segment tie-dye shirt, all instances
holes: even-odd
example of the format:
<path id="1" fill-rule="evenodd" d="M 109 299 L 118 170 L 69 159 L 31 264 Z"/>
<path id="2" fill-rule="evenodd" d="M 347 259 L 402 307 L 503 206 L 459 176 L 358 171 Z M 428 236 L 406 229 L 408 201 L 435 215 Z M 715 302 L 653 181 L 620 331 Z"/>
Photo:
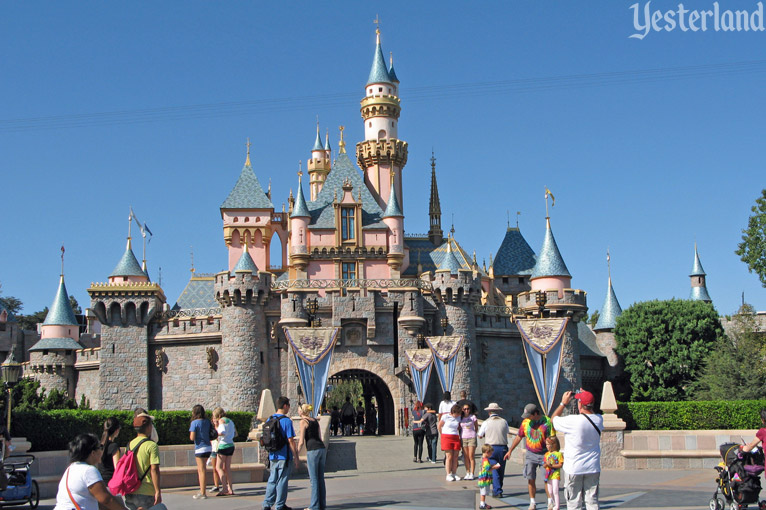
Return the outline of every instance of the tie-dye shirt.
<path id="1" fill-rule="evenodd" d="M 492 481 L 492 466 L 491 459 L 483 455 L 479 474 L 478 477 L 478 487 L 487 487 L 491 485 Z M 497 465 L 496 461 L 494 465 Z"/>
<path id="2" fill-rule="evenodd" d="M 545 476 L 544 480 L 547 481 L 551 480 L 560 479 L 561 468 L 553 468 L 549 467 L 549 462 L 555 464 L 563 463 L 563 453 L 559 451 L 553 452 L 548 452 L 544 454 Z"/>
<path id="3" fill-rule="evenodd" d="M 523 420 L 519 429 L 518 435 L 526 439 L 526 450 L 531 453 L 542 454 L 546 452 L 546 446 L 545 442 L 546 438 L 555 436 L 556 434 L 551 421 L 546 415 L 535 421 L 528 418 Z"/>

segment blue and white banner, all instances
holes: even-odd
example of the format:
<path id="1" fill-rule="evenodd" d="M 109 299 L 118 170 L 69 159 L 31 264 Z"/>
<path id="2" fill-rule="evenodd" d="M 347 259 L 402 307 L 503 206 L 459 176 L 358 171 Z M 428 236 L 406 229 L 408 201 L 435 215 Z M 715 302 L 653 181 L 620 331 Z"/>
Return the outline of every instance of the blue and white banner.
<path id="1" fill-rule="evenodd" d="M 463 342 L 463 336 L 439 336 L 435 337 L 426 337 L 426 341 L 432 352 L 434 357 L 434 365 L 443 391 L 452 391 L 456 369 L 457 355 Z"/>
<path id="2" fill-rule="evenodd" d="M 325 394 L 333 350 L 336 343 L 340 328 L 285 328 L 285 333 L 294 354 L 301 386 L 307 403 L 313 406 L 313 416 L 317 418 Z"/>
<path id="3" fill-rule="evenodd" d="M 407 357 L 414 388 L 418 401 L 423 402 L 430 377 L 432 366 L 433 368 L 433 357 L 432 352 L 428 349 L 417 349 L 413 350 L 405 351 Z"/>
<path id="4" fill-rule="evenodd" d="M 546 415 L 550 414 L 555 398 L 561 367 L 562 351 L 564 334 L 568 323 L 569 318 L 555 318 L 553 319 L 517 319 L 516 323 L 522 338 L 525 353 L 536 393 L 541 406 Z"/>

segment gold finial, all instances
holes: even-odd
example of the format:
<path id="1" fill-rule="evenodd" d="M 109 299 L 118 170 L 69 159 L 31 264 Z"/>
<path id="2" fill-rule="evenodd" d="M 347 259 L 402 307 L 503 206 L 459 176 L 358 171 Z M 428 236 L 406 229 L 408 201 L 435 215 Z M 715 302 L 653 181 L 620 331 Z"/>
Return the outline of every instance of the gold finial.
<path id="1" fill-rule="evenodd" d="M 191 265 L 190 272 L 193 274 L 195 272 L 194 263 L 194 257 L 193 246 L 190 246 L 190 253 Z"/>
<path id="2" fill-rule="evenodd" d="M 298 174 L 299 178 L 299 185 L 301 182 L 303 173 L 302 170 L 302 160 L 299 160 L 299 170 L 297 174 Z"/>
<path id="3" fill-rule="evenodd" d="M 396 173 L 394 169 L 392 168 L 390 171 L 391 184 L 392 188 L 395 180 Z"/>
<path id="4" fill-rule="evenodd" d="M 393 65 L 393 54 L 394 53 L 390 52 L 390 66 L 388 67 L 392 67 Z"/>
<path id="5" fill-rule="evenodd" d="M 342 126 L 339 126 L 340 135 L 339 148 L 339 154 L 345 154 L 346 152 L 346 145 L 344 139 L 344 131 L 345 127 L 341 125 Z"/>
<path id="6" fill-rule="evenodd" d="M 548 197 L 552 198 L 551 199 L 551 207 L 555 206 L 555 198 L 551 191 L 546 187 L 545 186 L 545 190 L 546 212 L 546 216 L 547 220 L 549 218 L 548 205 Z"/>
<path id="7" fill-rule="evenodd" d="M 251 165 L 250 154 L 250 150 L 251 144 L 248 136 L 246 144 L 247 152 L 247 153 L 245 165 L 247 166 Z"/>
<path id="8" fill-rule="evenodd" d="M 380 18 L 378 14 L 376 14 L 376 17 L 374 21 L 373 21 L 376 25 L 376 30 L 377 42 L 379 45 L 380 41 L 380 27 L 379 29 L 380 22 Z"/>
<path id="9" fill-rule="evenodd" d="M 318 116 L 317 114 L 316 117 L 316 123 L 317 135 L 319 135 L 320 131 Z"/>
<path id="10" fill-rule="evenodd" d="M 64 243 L 62 243 L 61 250 L 61 278 L 63 282 L 64 272 L 64 258 L 65 250 Z"/>
<path id="11" fill-rule="evenodd" d="M 610 259 L 611 261 L 609 248 L 607 248 L 607 259 L 608 271 L 608 275 L 609 285 L 611 285 L 611 266 Z"/>

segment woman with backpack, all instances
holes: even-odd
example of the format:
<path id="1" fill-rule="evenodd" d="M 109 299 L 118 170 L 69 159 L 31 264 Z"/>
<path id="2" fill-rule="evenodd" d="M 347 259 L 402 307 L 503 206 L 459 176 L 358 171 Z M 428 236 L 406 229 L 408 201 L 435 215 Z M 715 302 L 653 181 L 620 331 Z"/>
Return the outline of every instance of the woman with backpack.
<path id="1" fill-rule="evenodd" d="M 213 421 L 216 426 L 218 434 L 218 439 L 217 462 L 216 467 L 219 473 L 221 479 L 222 489 L 216 496 L 231 496 L 235 495 L 233 489 L 231 477 L 231 467 L 232 457 L 235 449 L 234 442 L 234 438 L 236 435 L 236 429 L 233 421 L 227 418 L 223 408 L 218 407 L 213 410 Z"/>
<path id="2" fill-rule="evenodd" d="M 309 404 L 302 404 L 299 409 L 300 419 L 298 452 L 305 444 L 307 453 L 307 465 L 310 478 L 311 490 L 311 502 L 307 510 L 325 510 L 326 504 L 325 470 L 326 456 L 326 447 L 321 437 L 321 433 L 318 421 L 312 415 L 313 407 Z"/>
<path id="3" fill-rule="evenodd" d="M 121 428 L 118 419 L 111 417 L 104 422 L 103 428 L 103 432 L 101 440 L 102 450 L 100 462 L 98 468 L 105 484 L 108 484 L 114 474 L 115 467 L 121 456 L 121 451 L 118 443 L 115 441 L 120 432 Z"/>
<path id="4" fill-rule="evenodd" d="M 211 441 L 217 437 L 217 433 L 210 420 L 207 419 L 204 407 L 198 404 L 193 407 L 192 412 L 192 419 L 189 430 L 190 434 L 190 440 L 194 442 L 195 448 L 195 461 L 196 461 L 200 492 L 193 496 L 194 499 L 207 499 L 206 490 L 206 463 L 212 452 L 212 448 Z"/>

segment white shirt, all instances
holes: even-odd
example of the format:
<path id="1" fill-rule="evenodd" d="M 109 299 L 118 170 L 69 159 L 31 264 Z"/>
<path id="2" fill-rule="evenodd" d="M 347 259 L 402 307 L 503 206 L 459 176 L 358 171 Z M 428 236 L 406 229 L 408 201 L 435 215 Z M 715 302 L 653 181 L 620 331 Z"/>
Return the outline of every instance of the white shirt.
<path id="1" fill-rule="evenodd" d="M 567 474 L 572 475 L 600 473 L 600 436 L 594 427 L 584 415 L 574 414 L 563 417 L 553 417 L 553 424 L 556 432 L 565 434 L 564 460 L 563 469 Z M 598 414 L 588 414 L 587 416 L 599 430 L 603 432 L 603 416 Z"/>
<path id="2" fill-rule="evenodd" d="M 482 438 L 486 437 L 485 444 L 496 445 L 508 445 L 508 440 L 509 428 L 506 420 L 494 413 L 491 413 L 489 418 L 483 422 L 478 432 L 478 437 Z"/>
<path id="3" fill-rule="evenodd" d="M 442 435 L 459 435 L 460 418 L 456 418 L 449 414 L 445 414 L 441 419 L 443 423 L 441 431 Z"/>
<path id="4" fill-rule="evenodd" d="M 65 472 L 60 481 L 56 498 L 56 505 L 53 510 L 68 510 L 74 508 L 74 506 L 67 491 L 67 472 L 68 474 L 68 487 L 74 499 L 82 510 L 98 510 L 98 502 L 90 492 L 89 487 L 103 480 L 101 475 L 96 467 L 82 462 L 77 462 L 70 465 Z"/>
<path id="5" fill-rule="evenodd" d="M 439 405 L 438 413 L 440 416 L 444 414 L 449 414 L 452 408 L 455 404 L 455 401 L 448 401 L 444 400 L 446 401 L 442 401 Z"/>

